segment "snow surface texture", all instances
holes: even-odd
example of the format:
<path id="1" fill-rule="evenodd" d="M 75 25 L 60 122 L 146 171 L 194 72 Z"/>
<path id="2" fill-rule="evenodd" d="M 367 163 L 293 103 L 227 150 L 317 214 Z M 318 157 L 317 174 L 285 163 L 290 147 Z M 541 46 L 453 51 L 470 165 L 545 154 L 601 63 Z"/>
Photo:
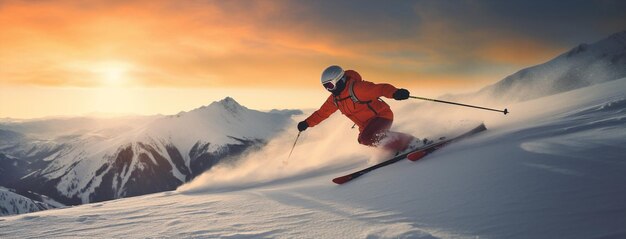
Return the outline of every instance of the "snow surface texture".
<path id="1" fill-rule="evenodd" d="M 303 133 L 291 158 L 286 159 L 296 134 L 293 130 L 281 134 L 260 151 L 248 155 L 236 165 L 216 167 L 175 191 L 68 208 L 0 218 L 0 238 L 80 237 L 125 238 L 163 237 L 184 238 L 192 237 L 211 238 L 463 238 L 625 238 L 626 232 L 626 78 L 560 94 L 510 105 L 511 114 L 504 116 L 496 113 L 414 101 L 392 102 L 397 118 L 395 129 L 409 132 L 420 137 L 437 137 L 442 132 L 451 133 L 484 120 L 489 130 L 479 135 L 451 145 L 417 162 L 402 161 L 373 172 L 345 185 L 334 185 L 330 180 L 334 177 L 359 169 L 385 157 L 376 151 L 356 143 L 356 131 L 346 119 L 335 113 L 328 121 Z M 455 118 L 469 119 L 461 122 L 450 120 Z"/>

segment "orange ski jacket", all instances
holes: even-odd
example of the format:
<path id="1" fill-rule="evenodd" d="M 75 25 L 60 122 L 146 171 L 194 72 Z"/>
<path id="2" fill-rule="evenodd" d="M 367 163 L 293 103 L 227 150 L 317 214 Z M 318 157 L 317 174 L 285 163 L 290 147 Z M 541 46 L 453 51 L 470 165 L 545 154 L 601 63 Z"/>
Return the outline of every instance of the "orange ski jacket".
<path id="1" fill-rule="evenodd" d="M 346 80 L 346 86 L 338 96 L 331 94 L 319 109 L 305 120 L 309 127 L 313 127 L 329 117 L 333 113 L 338 110 L 350 119 L 359 127 L 360 133 L 373 117 L 380 117 L 393 120 L 393 113 L 388 105 L 379 98 L 382 97 L 393 98 L 393 94 L 396 92 L 397 88 L 389 84 L 377 84 L 362 80 L 361 76 L 354 70 L 345 70 Z"/>

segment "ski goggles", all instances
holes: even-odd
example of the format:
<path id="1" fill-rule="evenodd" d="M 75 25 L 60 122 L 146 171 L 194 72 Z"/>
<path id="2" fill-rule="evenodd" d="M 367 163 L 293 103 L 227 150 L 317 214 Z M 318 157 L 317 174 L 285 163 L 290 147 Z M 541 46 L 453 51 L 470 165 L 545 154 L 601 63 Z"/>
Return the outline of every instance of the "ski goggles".
<path id="1" fill-rule="evenodd" d="M 342 81 L 343 77 L 339 77 L 339 78 L 325 82 L 324 81 L 323 85 L 328 91 L 332 91 L 336 89 L 337 88 L 337 84 L 341 79 Z"/>

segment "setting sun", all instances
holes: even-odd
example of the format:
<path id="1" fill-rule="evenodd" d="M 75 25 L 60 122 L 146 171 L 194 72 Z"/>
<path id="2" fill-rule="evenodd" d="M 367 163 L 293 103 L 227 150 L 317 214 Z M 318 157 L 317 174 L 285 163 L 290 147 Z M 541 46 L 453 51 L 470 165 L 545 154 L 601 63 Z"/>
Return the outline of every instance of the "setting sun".
<path id="1" fill-rule="evenodd" d="M 207 1 L 93 1 L 85 2 L 63 1 L 9 1 L 0 3 L 0 99 L 0 117 L 41 117 L 60 114 L 76 115 L 103 109 L 102 105 L 86 104 L 94 91 L 116 89 L 120 92 L 154 92 L 155 98 L 141 98 L 151 105 L 126 110 L 146 114 L 175 113 L 230 96 L 250 106 L 265 109 L 294 107 L 299 108 L 313 108 L 319 106 L 315 98 L 294 97 L 287 101 L 274 99 L 279 96 L 325 93 L 319 82 L 320 73 L 325 67 L 335 64 L 358 71 L 366 80 L 394 84 L 426 97 L 473 91 L 537 62 L 543 62 L 581 42 L 589 42 L 620 30 L 622 11 L 604 13 L 606 17 L 572 15 L 568 24 L 579 26 L 574 30 L 568 27 L 551 28 L 534 18 L 503 18 L 498 4 L 471 2 L 455 4 L 406 2 L 391 4 L 380 2 L 361 4 L 325 2 L 301 4 L 288 1 Z M 162 94 L 178 95 L 176 92 L 195 92 L 184 97 L 162 98 Z M 463 8 L 463 14 L 446 15 L 441 12 L 456 11 Z M 43 95 L 61 96 L 64 98 L 43 99 Z M 256 92 L 272 92 L 265 95 L 248 93 L 252 89 Z M 501 25 L 484 25 L 483 22 L 496 22 Z M 39 102 L 56 102 L 44 107 Z M 120 112 L 121 108 L 111 108 L 106 110 Z M 552 14 L 543 16 L 551 21 Z"/>
<path id="2" fill-rule="evenodd" d="M 130 69 L 130 65 L 126 63 L 112 61 L 108 62 L 104 62 L 99 64 L 95 66 L 93 70 L 100 80 L 103 86 L 119 86 L 129 84 L 129 77 L 128 72 Z"/>

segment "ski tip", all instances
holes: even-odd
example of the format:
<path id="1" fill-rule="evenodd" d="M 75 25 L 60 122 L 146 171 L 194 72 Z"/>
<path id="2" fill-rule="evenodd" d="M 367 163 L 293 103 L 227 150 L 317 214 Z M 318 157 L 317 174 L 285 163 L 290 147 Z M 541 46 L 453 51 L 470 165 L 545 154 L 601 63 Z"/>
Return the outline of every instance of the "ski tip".
<path id="1" fill-rule="evenodd" d="M 424 151 L 417 151 L 408 155 L 407 154 L 407 159 L 411 160 L 412 161 L 416 161 L 426 156 L 426 152 Z"/>
<path id="2" fill-rule="evenodd" d="M 483 123 L 481 123 L 477 128 L 478 132 L 487 130 L 487 128 L 485 124 Z"/>
<path id="3" fill-rule="evenodd" d="M 352 176 L 350 175 L 345 175 L 347 176 L 338 177 L 333 179 L 332 181 L 337 184 L 343 184 L 351 180 L 352 178 Z"/>

